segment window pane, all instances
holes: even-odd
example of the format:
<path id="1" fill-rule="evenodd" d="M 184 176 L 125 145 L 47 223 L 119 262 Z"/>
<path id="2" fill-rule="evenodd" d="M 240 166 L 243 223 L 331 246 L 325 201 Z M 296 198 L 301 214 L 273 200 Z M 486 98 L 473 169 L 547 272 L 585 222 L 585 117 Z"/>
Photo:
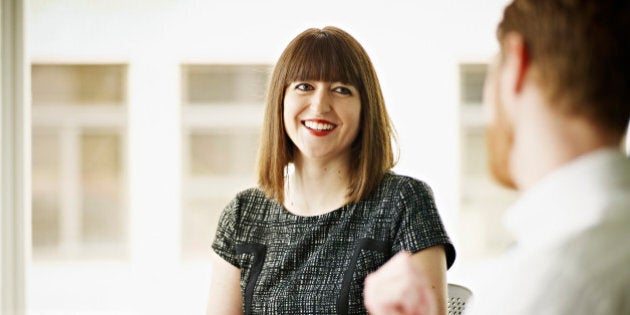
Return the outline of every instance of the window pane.
<path id="1" fill-rule="evenodd" d="M 40 129 L 33 130 L 32 141 L 32 231 L 33 256 L 36 260 L 47 251 L 55 248 L 59 244 L 60 238 L 59 232 L 60 212 L 59 210 L 60 202 L 59 198 L 60 194 L 59 186 L 60 180 L 60 157 L 58 135 L 53 129 Z"/>
<path id="2" fill-rule="evenodd" d="M 461 81 L 460 92 L 462 105 L 463 104 L 477 105 L 482 103 L 484 82 L 487 70 L 487 65 L 483 64 L 462 64 L 460 67 L 460 75 Z"/>
<path id="3" fill-rule="evenodd" d="M 264 92 L 270 67 L 263 65 L 189 65 L 182 68 L 184 104 L 216 104 L 261 103 L 264 99 Z"/>
<path id="4" fill-rule="evenodd" d="M 113 134 L 100 134 L 84 133 L 81 138 L 82 210 L 82 238 L 85 243 L 93 245 L 100 250 L 115 249 L 120 253 L 121 246 L 126 239 L 126 217 L 123 205 L 122 192 L 121 143 L 120 136 Z"/>
<path id="5" fill-rule="evenodd" d="M 251 176 L 255 170 L 255 163 L 256 153 L 258 148 L 259 134 L 255 132 L 241 132 L 237 133 L 212 133 L 204 134 L 198 133 L 190 135 L 190 141 L 191 175 L 196 176 L 232 176 L 236 175 L 245 176 Z"/>
<path id="6" fill-rule="evenodd" d="M 221 210 L 225 207 L 238 191 L 255 185 L 255 165 L 259 136 L 259 132 L 245 130 L 240 132 L 228 133 L 211 133 L 199 131 L 190 136 L 190 171 L 184 186 L 184 211 L 182 215 L 183 232 L 182 241 L 182 249 L 184 258 L 193 258 L 206 259 Z"/>
<path id="7" fill-rule="evenodd" d="M 126 70 L 126 65 L 89 65 L 85 64 L 73 65 L 34 64 L 32 68 L 32 100 L 34 106 L 49 105 L 76 105 L 80 106 L 105 104 L 110 105 L 120 105 L 124 103 L 126 82 L 124 74 Z"/>

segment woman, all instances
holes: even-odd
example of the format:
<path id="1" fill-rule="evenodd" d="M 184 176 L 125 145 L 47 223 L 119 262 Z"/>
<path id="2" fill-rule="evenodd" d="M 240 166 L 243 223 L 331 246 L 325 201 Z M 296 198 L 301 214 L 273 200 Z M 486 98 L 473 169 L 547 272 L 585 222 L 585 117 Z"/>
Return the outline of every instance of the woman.
<path id="1" fill-rule="evenodd" d="M 427 280 L 437 293 L 431 296 L 443 314 L 446 309 L 446 270 L 454 261 L 455 253 L 437 213 L 430 188 L 420 181 L 390 173 L 395 161 L 392 146 L 393 131 L 375 71 L 367 54 L 358 42 L 346 32 L 334 27 L 308 29 L 296 37 L 286 48 L 276 65 L 270 80 L 258 162 L 259 187 L 240 192 L 223 211 L 213 245 L 213 272 L 208 314 L 366 314 L 362 292 L 365 276 L 376 270 L 395 254 L 402 251 L 412 252 L 414 265 L 432 275 Z"/>

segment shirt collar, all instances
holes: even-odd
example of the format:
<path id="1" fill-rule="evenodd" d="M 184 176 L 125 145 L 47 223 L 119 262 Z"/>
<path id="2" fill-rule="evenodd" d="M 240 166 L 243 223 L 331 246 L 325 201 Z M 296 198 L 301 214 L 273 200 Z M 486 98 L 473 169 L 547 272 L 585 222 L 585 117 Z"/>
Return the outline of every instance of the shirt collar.
<path id="1" fill-rule="evenodd" d="M 598 150 L 584 155 L 575 159 L 549 174 L 542 179 L 533 187 L 525 192 L 519 200 L 509 209 L 504 218 L 505 225 L 512 232 L 516 238 L 518 246 L 537 248 L 553 245 L 563 241 L 597 223 L 601 220 L 608 201 L 616 192 L 614 187 L 627 186 L 630 181 L 630 163 L 619 150 L 607 148 Z"/>

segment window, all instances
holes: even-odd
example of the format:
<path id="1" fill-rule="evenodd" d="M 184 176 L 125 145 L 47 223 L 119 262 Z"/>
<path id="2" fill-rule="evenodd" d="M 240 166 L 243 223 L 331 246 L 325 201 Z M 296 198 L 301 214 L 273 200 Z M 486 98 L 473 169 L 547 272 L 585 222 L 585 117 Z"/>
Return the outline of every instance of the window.
<path id="1" fill-rule="evenodd" d="M 32 86 L 32 231 L 33 261 L 87 259 L 124 259 L 127 254 L 127 210 L 125 198 L 125 172 L 124 168 L 125 142 L 126 64 L 33 64 L 31 68 Z"/>
<path id="2" fill-rule="evenodd" d="M 460 64 L 460 76 L 461 80 L 460 89 L 460 102 L 464 105 L 479 106 L 483 100 L 483 88 L 487 70 L 487 65 L 480 63 L 473 63 L 469 64 Z"/>
<path id="3" fill-rule="evenodd" d="M 461 163 L 461 182 L 460 218 L 461 243 L 459 247 L 462 256 L 476 259 L 490 257 L 499 253 L 511 243 L 511 237 L 502 227 L 501 220 L 503 211 L 515 200 L 515 193 L 496 184 L 491 177 L 487 164 L 487 155 L 484 131 L 484 118 L 482 105 L 483 87 L 487 69 L 487 65 L 482 63 L 464 63 L 459 66 L 460 87 Z"/>
<path id="4" fill-rule="evenodd" d="M 190 64 L 181 66 L 182 92 L 183 201 L 181 238 L 182 258 L 187 259 L 206 259 L 209 251 L 220 213 L 238 191 L 256 185 L 255 161 L 260 135 L 260 128 L 263 120 L 264 98 L 270 66 L 266 65 L 212 65 Z"/>

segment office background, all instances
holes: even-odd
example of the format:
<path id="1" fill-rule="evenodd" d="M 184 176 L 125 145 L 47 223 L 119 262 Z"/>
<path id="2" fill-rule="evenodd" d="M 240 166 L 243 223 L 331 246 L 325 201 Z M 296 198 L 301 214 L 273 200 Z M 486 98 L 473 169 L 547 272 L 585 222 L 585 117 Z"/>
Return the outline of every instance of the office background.
<path id="1" fill-rule="evenodd" d="M 234 0 L 230 1 L 154 0 L 123 1 L 31 0 L 27 2 L 26 26 L 27 58 L 31 79 L 31 201 L 31 253 L 27 268 L 27 307 L 35 314 L 90 313 L 134 313 L 194 314 L 204 309 L 208 285 L 213 273 L 207 260 L 219 213 L 237 191 L 255 185 L 254 165 L 262 114 L 265 85 L 271 67 L 289 41 L 306 28 L 335 25 L 351 33 L 365 47 L 377 70 L 389 111 L 399 136 L 400 160 L 394 171 L 424 180 L 433 188 L 439 210 L 458 251 L 458 259 L 448 274 L 449 281 L 474 287 L 479 268 L 507 248 L 512 239 L 501 227 L 500 216 L 516 195 L 496 186 L 487 175 L 481 96 L 486 66 L 498 48 L 493 34 L 506 1 L 329 1 L 307 2 Z"/>

